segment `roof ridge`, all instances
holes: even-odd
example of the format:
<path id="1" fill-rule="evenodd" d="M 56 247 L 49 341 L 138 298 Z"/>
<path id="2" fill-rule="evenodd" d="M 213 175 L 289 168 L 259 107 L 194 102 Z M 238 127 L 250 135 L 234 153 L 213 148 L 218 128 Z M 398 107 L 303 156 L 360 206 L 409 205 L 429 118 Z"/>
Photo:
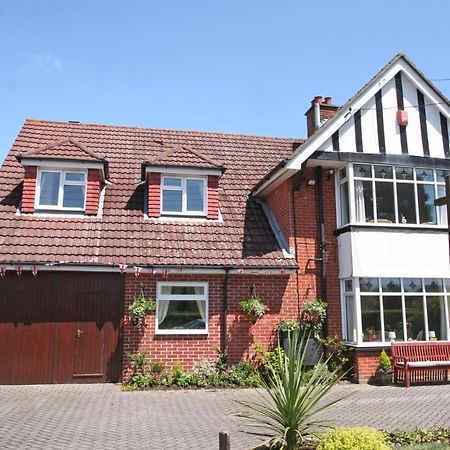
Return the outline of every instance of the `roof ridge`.
<path id="1" fill-rule="evenodd" d="M 135 130 L 144 131 L 168 132 L 171 133 L 196 134 L 212 136 L 239 137 L 261 139 L 285 141 L 305 141 L 307 138 L 293 137 L 281 137 L 266 135 L 247 134 L 243 133 L 220 132 L 210 131 L 188 130 L 171 129 L 146 127 L 142 126 L 121 125 L 107 124 L 76 122 L 54 121 L 41 119 L 27 118 L 24 122 L 29 123 L 58 124 L 72 126 L 82 126 L 103 127 Z"/>

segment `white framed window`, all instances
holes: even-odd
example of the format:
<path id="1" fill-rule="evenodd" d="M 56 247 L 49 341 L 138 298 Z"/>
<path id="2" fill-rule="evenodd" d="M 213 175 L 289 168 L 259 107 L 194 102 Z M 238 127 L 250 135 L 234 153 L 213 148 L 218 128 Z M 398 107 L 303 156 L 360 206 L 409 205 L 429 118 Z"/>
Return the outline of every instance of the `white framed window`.
<path id="1" fill-rule="evenodd" d="M 208 282 L 157 282 L 157 289 L 156 328 L 156 334 L 208 334 Z"/>
<path id="2" fill-rule="evenodd" d="M 434 200 L 445 195 L 445 176 L 450 173 L 448 170 L 373 164 L 350 163 L 338 171 L 337 184 L 338 222 L 340 226 L 350 223 L 378 224 L 387 225 L 392 224 L 412 226 L 447 226 L 446 206 L 435 207 Z"/>
<path id="3" fill-rule="evenodd" d="M 342 281 L 344 328 L 345 340 L 349 343 L 365 346 L 388 344 L 393 340 L 402 341 L 450 340 L 450 279 L 432 278 L 384 278 L 368 277 L 348 279 Z"/>
<path id="4" fill-rule="evenodd" d="M 86 171 L 65 171 L 50 169 L 39 169 L 36 191 L 35 208 L 42 210 L 60 210 L 81 211 L 85 211 L 86 195 L 86 189 L 87 175 Z"/>
<path id="5" fill-rule="evenodd" d="M 161 177 L 161 214 L 166 215 L 207 216 L 207 178 L 203 177 L 188 177 L 173 175 L 166 175 Z"/>

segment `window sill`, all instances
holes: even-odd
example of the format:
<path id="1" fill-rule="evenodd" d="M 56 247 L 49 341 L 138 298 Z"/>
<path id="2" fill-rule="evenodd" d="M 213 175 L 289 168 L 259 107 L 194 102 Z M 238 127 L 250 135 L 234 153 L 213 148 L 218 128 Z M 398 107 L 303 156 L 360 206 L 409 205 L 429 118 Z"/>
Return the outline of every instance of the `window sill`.
<path id="1" fill-rule="evenodd" d="M 349 232 L 362 230 L 377 229 L 389 230 L 393 232 L 397 232 L 414 231 L 421 233 L 428 232 L 439 232 L 448 233 L 448 227 L 441 225 L 432 225 L 410 224 L 406 225 L 402 224 L 386 223 L 358 223 L 356 224 L 347 224 L 334 230 L 333 234 L 336 236 Z"/>
<path id="2" fill-rule="evenodd" d="M 154 334 L 160 336 L 165 335 L 202 335 L 204 336 L 209 334 L 208 330 L 189 330 L 176 329 L 172 330 L 156 330 Z"/>
<path id="3" fill-rule="evenodd" d="M 350 347 L 361 349 L 382 348 L 388 348 L 391 346 L 391 342 L 366 342 L 360 343 L 348 342 L 344 340 L 345 345 L 349 346 Z M 439 342 L 450 342 L 449 340 L 427 341 L 403 341 L 397 340 L 393 342 L 400 343 L 418 343 Z"/>

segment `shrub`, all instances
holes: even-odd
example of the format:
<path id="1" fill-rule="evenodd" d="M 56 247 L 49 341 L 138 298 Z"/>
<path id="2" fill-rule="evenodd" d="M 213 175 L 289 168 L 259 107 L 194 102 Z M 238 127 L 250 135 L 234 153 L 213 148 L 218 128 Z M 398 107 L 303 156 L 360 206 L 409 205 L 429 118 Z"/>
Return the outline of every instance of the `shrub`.
<path id="1" fill-rule="evenodd" d="M 219 372 L 216 362 L 208 359 L 202 359 L 195 364 L 190 374 L 191 383 L 197 386 L 205 386 L 213 384 L 217 384 L 219 380 Z"/>
<path id="2" fill-rule="evenodd" d="M 145 389 L 150 387 L 154 385 L 155 383 L 155 378 L 150 374 L 144 375 L 146 374 L 137 374 L 132 376 L 128 383 L 129 388 L 138 390 L 139 389 Z"/>
<path id="3" fill-rule="evenodd" d="M 267 377 L 271 373 L 275 373 L 279 374 L 281 370 L 280 364 L 280 360 L 284 358 L 285 354 L 282 347 L 278 346 L 272 351 L 268 351 L 265 347 L 259 344 L 255 344 L 255 351 L 261 355 L 260 370 L 262 376 Z"/>
<path id="4" fill-rule="evenodd" d="M 391 448 L 386 441 L 385 435 L 380 431 L 370 428 L 337 428 L 331 431 L 318 442 L 317 450 L 388 450 Z"/>
<path id="5" fill-rule="evenodd" d="M 141 352 L 133 354 L 131 353 L 127 353 L 127 356 L 130 362 L 130 364 L 134 374 L 144 374 L 145 371 L 148 363 L 148 358 L 145 353 L 142 351 Z"/>
<path id="6" fill-rule="evenodd" d="M 190 380 L 189 374 L 185 373 L 184 369 L 182 367 L 180 362 L 176 362 L 173 367 L 172 369 L 171 378 L 171 382 L 176 385 L 180 387 L 185 387 L 189 386 Z"/>
<path id="7" fill-rule="evenodd" d="M 384 432 L 389 442 L 393 444 L 416 444 L 437 443 L 441 443 L 450 444 L 450 429 L 445 429 L 440 428 L 431 430 L 420 429 L 415 431 L 409 432 L 402 431 L 398 430 L 391 432 Z"/>
<path id="8" fill-rule="evenodd" d="M 233 384 L 238 386 L 259 387 L 261 384 L 261 379 L 259 374 L 256 368 L 250 363 L 246 361 L 241 361 L 235 366 L 231 368 L 231 372 L 229 376 L 229 381 Z"/>
<path id="9" fill-rule="evenodd" d="M 392 371 L 391 366 L 391 361 L 384 349 L 383 349 L 381 353 L 380 352 L 379 364 L 377 368 L 377 373 L 389 373 Z"/>
<path id="10" fill-rule="evenodd" d="M 340 379 L 335 373 L 329 373 L 325 364 L 319 364 L 314 367 L 309 381 L 305 384 L 301 383 L 304 375 L 304 360 L 306 353 L 306 339 L 302 338 L 298 345 L 299 332 L 294 332 L 289 338 L 289 355 L 278 352 L 278 365 L 280 369 L 279 374 L 270 364 L 267 378 L 262 378 L 262 384 L 265 390 L 264 400 L 260 403 L 238 402 L 258 414 L 257 416 L 247 413 L 241 415 L 251 420 L 255 430 L 252 434 L 269 437 L 267 443 L 288 450 L 296 450 L 312 436 L 316 436 L 317 432 L 321 429 L 329 427 L 324 420 L 319 419 L 317 415 L 340 400 L 339 399 L 323 401 L 331 389 Z"/>
<path id="11" fill-rule="evenodd" d="M 328 366 L 329 370 L 335 372 L 346 379 L 350 379 L 353 377 L 354 355 L 354 348 L 348 346 L 336 336 L 329 336 L 326 338 L 321 340 L 322 345 L 324 346 L 328 361 Z"/>

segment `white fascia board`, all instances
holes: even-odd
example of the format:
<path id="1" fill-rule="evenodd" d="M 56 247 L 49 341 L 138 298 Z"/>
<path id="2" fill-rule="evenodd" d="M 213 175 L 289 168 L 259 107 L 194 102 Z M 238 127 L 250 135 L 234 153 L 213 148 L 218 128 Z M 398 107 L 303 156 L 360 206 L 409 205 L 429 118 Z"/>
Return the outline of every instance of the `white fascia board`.
<path id="1" fill-rule="evenodd" d="M 268 178 L 265 182 L 260 185 L 252 194 L 252 196 L 260 196 L 264 197 L 266 193 L 266 189 L 270 186 L 270 191 L 274 189 L 288 179 L 298 171 L 295 169 L 289 169 L 283 168 L 278 171 L 274 173 L 273 177 Z"/>
<path id="2" fill-rule="evenodd" d="M 88 161 L 78 160 L 80 161 L 70 161 L 50 159 L 40 158 L 25 158 L 25 157 L 21 159 L 21 164 L 24 166 L 33 166 L 49 168 L 66 169 L 95 169 L 104 170 L 104 163 L 100 162 Z"/>
<path id="3" fill-rule="evenodd" d="M 146 166 L 146 174 L 151 173 L 175 174 L 184 175 L 201 175 L 206 176 L 204 175 L 218 176 L 222 175 L 222 171 L 218 169 L 212 169 L 208 168 L 208 169 L 175 167 L 166 166 Z"/>
<path id="4" fill-rule="evenodd" d="M 65 263 L 35 264 L 27 262 L 25 263 L 18 262 L 13 264 L 9 263 L 3 264 L 0 261 L 0 266 L 8 271 L 15 272 L 19 265 L 23 271 L 31 271 L 34 265 L 40 271 L 45 272 L 54 271 L 59 272 L 63 271 L 76 272 L 98 272 L 119 273 L 119 269 L 117 265 L 100 265 L 85 263 L 87 264 Z M 180 269 L 178 268 L 168 268 L 159 266 L 154 268 L 156 272 L 155 276 L 162 275 L 166 272 L 170 275 L 197 274 L 202 275 L 218 275 L 225 274 L 227 269 L 223 268 L 198 268 L 192 267 Z M 229 274 L 246 275 L 289 275 L 296 272 L 296 268 L 287 268 L 282 271 L 278 268 L 244 268 L 242 273 L 240 269 L 228 269 Z M 142 267 L 138 265 L 129 265 L 125 272 L 128 274 L 134 274 L 134 267 Z M 151 275 L 149 268 L 143 266 L 141 275 Z M 17 276 L 14 272 L 13 276 Z"/>

